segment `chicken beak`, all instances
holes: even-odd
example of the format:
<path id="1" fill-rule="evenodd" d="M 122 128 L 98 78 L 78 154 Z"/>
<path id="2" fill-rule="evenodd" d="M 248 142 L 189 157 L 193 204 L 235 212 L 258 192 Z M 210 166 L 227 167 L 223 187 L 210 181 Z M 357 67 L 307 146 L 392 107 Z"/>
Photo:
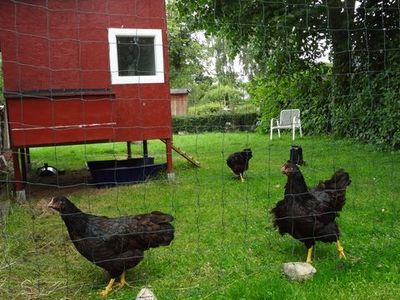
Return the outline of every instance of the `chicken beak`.
<path id="1" fill-rule="evenodd" d="M 287 174 L 287 170 L 286 165 L 284 165 L 281 167 L 281 171 L 283 174 Z"/>

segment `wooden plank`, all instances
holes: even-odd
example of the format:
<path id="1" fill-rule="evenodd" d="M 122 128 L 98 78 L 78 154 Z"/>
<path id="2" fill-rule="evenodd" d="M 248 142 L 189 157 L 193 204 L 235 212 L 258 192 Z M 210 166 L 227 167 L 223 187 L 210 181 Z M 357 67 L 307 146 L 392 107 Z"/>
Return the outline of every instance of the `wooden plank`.
<path id="1" fill-rule="evenodd" d="M 195 159 L 195 158 L 184 151 L 178 147 L 173 144 L 172 145 L 172 149 L 183 157 L 187 160 L 192 164 L 197 167 L 200 167 L 200 162 Z M 166 143 L 166 141 L 161 139 L 162 142 L 165 143 Z"/>

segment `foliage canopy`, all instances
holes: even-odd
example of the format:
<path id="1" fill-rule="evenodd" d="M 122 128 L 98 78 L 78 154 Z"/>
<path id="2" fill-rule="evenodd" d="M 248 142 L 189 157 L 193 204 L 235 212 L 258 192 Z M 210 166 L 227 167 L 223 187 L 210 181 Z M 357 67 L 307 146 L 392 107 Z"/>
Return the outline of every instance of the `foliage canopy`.
<path id="1" fill-rule="evenodd" d="M 400 72 L 400 12 L 398 1 L 346 0 L 308 1 L 292 0 L 272 1 L 248 0 L 176 0 L 176 6 L 190 30 L 204 30 L 210 34 L 223 37 L 229 41 L 232 51 L 238 54 L 245 53 L 248 61 L 253 61 L 253 65 L 247 64 L 252 69 L 254 75 L 249 85 L 249 92 L 261 107 L 264 121 L 285 107 L 296 106 L 304 112 L 305 126 L 319 133 L 329 132 L 352 137 L 365 141 L 388 145 L 400 149 L 399 103 L 393 97 L 399 92 Z M 327 65 L 318 61 L 328 53 L 332 65 Z"/>

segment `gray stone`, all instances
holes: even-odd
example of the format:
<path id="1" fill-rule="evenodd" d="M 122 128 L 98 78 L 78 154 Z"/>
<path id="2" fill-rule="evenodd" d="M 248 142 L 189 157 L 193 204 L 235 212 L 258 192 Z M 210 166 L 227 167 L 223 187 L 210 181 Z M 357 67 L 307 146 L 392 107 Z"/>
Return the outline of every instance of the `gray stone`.
<path id="1" fill-rule="evenodd" d="M 283 266 L 283 272 L 287 277 L 289 279 L 295 281 L 302 281 L 307 280 L 313 277 L 313 276 L 316 272 L 316 270 L 311 264 L 304 262 L 290 262 L 288 263 L 284 263 Z"/>
<path id="2" fill-rule="evenodd" d="M 142 288 L 139 292 L 136 297 L 136 300 L 157 300 L 156 296 L 154 294 L 149 288 Z"/>

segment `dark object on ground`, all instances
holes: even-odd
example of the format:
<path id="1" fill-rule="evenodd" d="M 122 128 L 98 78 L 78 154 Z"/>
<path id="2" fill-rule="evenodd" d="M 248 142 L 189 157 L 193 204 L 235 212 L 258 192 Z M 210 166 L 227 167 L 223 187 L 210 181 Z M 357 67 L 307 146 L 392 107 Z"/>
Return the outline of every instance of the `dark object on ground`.
<path id="1" fill-rule="evenodd" d="M 113 160 L 93 161 L 89 161 L 86 163 L 93 180 L 97 187 L 115 186 L 118 184 L 129 184 L 142 182 L 151 177 L 156 177 L 162 172 L 166 170 L 166 164 L 154 164 L 154 157 L 145 157 L 141 158 L 132 158 L 124 160 Z"/>
<path id="2" fill-rule="evenodd" d="M 51 176 L 59 174 L 60 175 L 64 174 L 66 172 L 63 170 L 59 170 L 55 167 L 51 166 L 48 165 L 48 163 L 44 163 L 43 167 L 39 167 L 37 170 L 39 176 L 44 177 Z"/>
<path id="3" fill-rule="evenodd" d="M 289 162 L 299 165 L 305 165 L 305 161 L 303 159 L 303 151 L 301 146 L 293 145 L 292 144 L 290 151 L 290 158 Z"/>
<path id="4" fill-rule="evenodd" d="M 296 239 L 304 243 L 308 250 L 307 261 L 310 264 L 312 260 L 312 251 L 316 241 L 320 241 L 330 243 L 335 242 L 341 259 L 345 257 L 343 249 L 339 241 L 340 232 L 335 220 L 345 203 L 346 188 L 351 182 L 349 174 L 342 169 L 336 171 L 330 179 L 325 181 L 321 181 L 316 187 L 311 190 L 308 189 L 303 176 L 299 168 L 296 164 L 288 162 L 284 164 L 281 170 L 288 178 L 285 188 L 284 199 L 278 202 L 271 212 L 274 217 L 274 226 L 279 229 L 280 234 L 289 234 Z"/>
<path id="5" fill-rule="evenodd" d="M 111 291 L 116 278 L 120 276 L 120 286 L 126 285 L 125 275 L 127 270 L 136 266 L 144 257 L 144 251 L 153 248 L 169 245 L 174 237 L 174 227 L 169 223 L 174 220 L 171 215 L 156 211 L 145 214 L 112 218 L 87 214 L 78 209 L 69 199 L 64 196 L 57 196 L 52 199 L 47 206 L 59 212 L 67 228 L 71 240 L 78 251 L 82 255 L 91 262 L 104 269 L 110 274 L 111 279 L 108 285 L 101 293 L 104 297 Z"/>
<path id="6" fill-rule="evenodd" d="M 244 182 L 244 176 L 243 178 L 244 171 L 248 170 L 249 166 L 249 161 L 252 157 L 252 152 L 250 148 L 247 148 L 240 152 L 236 152 L 230 155 L 227 159 L 227 164 L 229 167 L 233 172 L 235 174 L 239 176 L 242 182 Z"/>

